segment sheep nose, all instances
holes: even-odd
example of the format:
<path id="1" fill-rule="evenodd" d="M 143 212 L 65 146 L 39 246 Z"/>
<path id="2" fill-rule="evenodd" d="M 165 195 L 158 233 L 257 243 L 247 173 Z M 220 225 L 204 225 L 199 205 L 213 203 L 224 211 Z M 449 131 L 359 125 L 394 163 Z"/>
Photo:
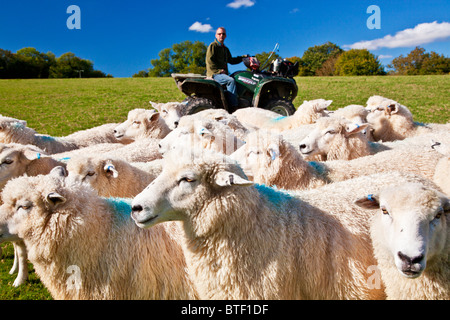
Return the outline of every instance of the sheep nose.
<path id="1" fill-rule="evenodd" d="M 118 130 L 114 129 L 114 133 L 117 133 L 117 131 Z"/>
<path id="2" fill-rule="evenodd" d="M 174 122 L 175 128 L 178 126 L 179 122 L 177 121 Z"/>
<path id="3" fill-rule="evenodd" d="M 302 144 L 299 146 L 300 150 L 307 148 L 306 147 L 306 145 L 305 144 Z"/>
<path id="4" fill-rule="evenodd" d="M 132 212 L 136 214 L 140 213 L 143 209 L 141 205 L 133 205 L 132 208 Z"/>
<path id="5" fill-rule="evenodd" d="M 412 258 L 404 254 L 400 251 L 398 252 L 398 256 L 402 261 L 403 262 L 409 265 L 414 265 L 412 264 L 420 263 L 423 259 L 424 258 L 423 254 L 419 255 L 420 256 L 412 257 Z"/>

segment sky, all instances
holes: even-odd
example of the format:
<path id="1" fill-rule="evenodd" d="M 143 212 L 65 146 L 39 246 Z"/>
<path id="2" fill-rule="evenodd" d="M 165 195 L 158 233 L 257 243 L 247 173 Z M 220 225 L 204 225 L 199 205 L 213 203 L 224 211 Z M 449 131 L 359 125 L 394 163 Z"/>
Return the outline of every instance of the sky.
<path id="1" fill-rule="evenodd" d="M 172 0 L 168 1 L 120 0 L 28 0 L 14 1 L 0 0 L 0 48 L 14 52 L 25 47 L 33 47 L 42 52 L 53 52 L 57 57 L 67 52 L 72 52 L 79 57 L 93 61 L 95 69 L 117 77 L 130 77 L 137 72 L 150 68 L 152 59 L 157 59 L 160 51 L 182 41 L 200 41 L 208 45 L 214 40 L 215 30 L 221 26 L 226 27 L 227 35 L 225 42 L 233 56 L 269 52 L 279 43 L 278 54 L 283 57 L 301 56 L 309 47 L 323 44 L 329 41 L 346 50 L 353 48 L 366 48 L 378 57 L 385 66 L 401 54 L 405 56 L 417 46 L 450 57 L 450 0 L 362 0 L 342 1 L 318 0 L 312 1 L 276 0 Z M 244 65 L 231 66 L 230 71 L 240 70 Z M 74 4 L 80 12 L 71 9 Z"/>

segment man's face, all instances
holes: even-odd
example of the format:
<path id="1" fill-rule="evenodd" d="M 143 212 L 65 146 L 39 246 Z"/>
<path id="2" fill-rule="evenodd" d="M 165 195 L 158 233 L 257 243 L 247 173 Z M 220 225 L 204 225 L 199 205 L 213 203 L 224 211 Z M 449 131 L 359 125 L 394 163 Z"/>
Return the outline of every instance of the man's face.
<path id="1" fill-rule="evenodd" d="M 216 32 L 216 39 L 221 43 L 223 43 L 226 37 L 226 31 L 223 29 L 219 28 Z"/>

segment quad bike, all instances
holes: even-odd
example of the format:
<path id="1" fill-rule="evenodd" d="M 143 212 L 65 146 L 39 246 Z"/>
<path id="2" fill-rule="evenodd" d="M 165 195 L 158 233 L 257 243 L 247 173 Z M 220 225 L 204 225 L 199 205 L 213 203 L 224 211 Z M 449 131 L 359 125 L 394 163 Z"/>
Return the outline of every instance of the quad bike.
<path id="1" fill-rule="evenodd" d="M 298 65 L 286 60 L 276 59 L 268 64 L 269 70 L 264 72 L 265 67 L 260 70 L 260 65 L 258 61 L 255 57 L 245 57 L 243 61 L 248 70 L 242 71 L 237 71 L 229 75 L 235 79 L 237 95 L 239 103 L 237 107 L 232 108 L 228 103 L 229 99 L 228 97 L 231 93 L 226 90 L 226 86 L 220 84 L 211 78 L 197 74 L 180 74 L 174 73 L 172 75 L 178 87 L 187 97 L 182 103 L 186 105 L 185 114 L 193 114 L 206 109 L 217 108 L 221 108 L 226 110 L 231 113 L 240 108 L 251 107 L 255 107 L 270 110 L 285 116 L 292 115 L 296 110 L 292 102 L 297 95 L 298 89 L 296 82 L 293 78 L 298 72 Z"/>

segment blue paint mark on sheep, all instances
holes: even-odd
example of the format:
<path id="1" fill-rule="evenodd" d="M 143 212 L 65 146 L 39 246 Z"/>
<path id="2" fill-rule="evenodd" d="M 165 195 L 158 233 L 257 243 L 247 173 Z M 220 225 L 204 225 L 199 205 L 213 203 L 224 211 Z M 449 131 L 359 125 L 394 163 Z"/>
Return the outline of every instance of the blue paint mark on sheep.
<path id="1" fill-rule="evenodd" d="M 285 191 L 275 189 L 262 184 L 261 185 L 257 184 L 255 184 L 255 188 L 259 191 L 258 192 L 264 196 L 271 202 L 276 206 L 278 207 L 287 201 L 290 201 L 294 197 Z"/>
<path id="2" fill-rule="evenodd" d="M 131 203 L 132 199 L 123 198 L 111 197 L 109 198 L 105 198 L 106 202 L 110 205 L 117 217 L 121 219 L 128 219 L 130 218 L 131 210 Z"/>
<path id="3" fill-rule="evenodd" d="M 275 118 L 270 121 L 276 122 L 281 120 L 287 117 L 285 116 L 282 116 Z"/>
<path id="4" fill-rule="evenodd" d="M 323 175 L 327 172 L 326 167 L 324 164 L 317 162 L 312 161 L 307 163 L 309 164 L 309 165 L 314 168 L 314 169 L 319 175 Z"/>

